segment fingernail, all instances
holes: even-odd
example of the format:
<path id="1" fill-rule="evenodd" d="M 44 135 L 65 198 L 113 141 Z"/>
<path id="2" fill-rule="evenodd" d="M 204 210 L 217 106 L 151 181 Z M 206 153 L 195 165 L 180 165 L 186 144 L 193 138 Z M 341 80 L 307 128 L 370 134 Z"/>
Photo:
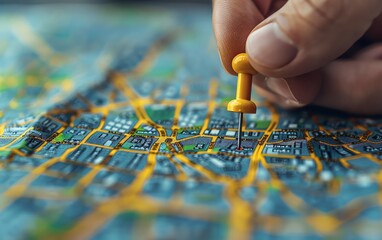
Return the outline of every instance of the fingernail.
<path id="1" fill-rule="evenodd" d="M 257 74 L 252 76 L 252 83 L 255 85 L 264 89 L 268 89 L 267 88 L 265 81 L 265 80 L 267 77 L 261 74 Z"/>
<path id="2" fill-rule="evenodd" d="M 291 90 L 286 80 L 282 78 L 267 78 L 265 81 L 267 88 L 274 93 L 280 96 L 284 99 L 286 104 L 290 105 L 292 104 L 297 105 L 295 104 L 300 104 L 299 102 Z"/>
<path id="3" fill-rule="evenodd" d="M 273 68 L 279 68 L 287 64 L 293 60 L 297 54 L 297 48 L 293 44 L 293 43 L 281 30 L 277 23 L 270 23 L 259 29 L 255 31 L 250 34 L 247 41 L 246 46 L 247 53 L 251 59 L 266 67 Z"/>

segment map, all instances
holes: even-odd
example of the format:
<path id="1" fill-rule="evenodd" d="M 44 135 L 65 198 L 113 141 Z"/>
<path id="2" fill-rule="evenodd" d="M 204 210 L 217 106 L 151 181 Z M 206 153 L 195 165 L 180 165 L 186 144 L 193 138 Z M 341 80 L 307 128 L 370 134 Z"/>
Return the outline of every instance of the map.
<path id="1" fill-rule="evenodd" d="M 225 72 L 220 63 L 211 28 L 211 8 L 207 5 L 135 5 L 58 5 L 1 6 L 0 14 L 0 239 L 340 239 L 379 239 L 382 234 L 382 118 L 354 116 L 314 107 L 295 110 L 283 110 L 253 94 L 259 111 L 255 114 L 245 116 L 242 150 L 236 150 L 238 116 L 226 110 L 227 103 L 235 97 L 236 79 Z"/>

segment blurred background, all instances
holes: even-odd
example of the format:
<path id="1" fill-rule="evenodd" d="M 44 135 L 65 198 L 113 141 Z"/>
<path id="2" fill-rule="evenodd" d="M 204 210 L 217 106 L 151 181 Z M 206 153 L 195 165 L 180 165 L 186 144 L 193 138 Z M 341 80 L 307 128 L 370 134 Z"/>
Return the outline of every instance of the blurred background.
<path id="1" fill-rule="evenodd" d="M 49 0 L 0 0 L 0 3 L 4 3 L 13 4 L 17 3 L 21 4 L 40 3 L 127 3 L 131 2 L 136 3 L 159 4 L 164 3 L 198 3 L 211 4 L 211 0 Z"/>

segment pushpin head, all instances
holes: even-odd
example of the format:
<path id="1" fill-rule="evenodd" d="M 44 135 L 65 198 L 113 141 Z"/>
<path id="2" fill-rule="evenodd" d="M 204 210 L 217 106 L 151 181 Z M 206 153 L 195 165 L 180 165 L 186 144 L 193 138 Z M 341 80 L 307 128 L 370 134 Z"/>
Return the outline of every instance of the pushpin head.
<path id="1" fill-rule="evenodd" d="M 241 99 L 234 99 L 229 102 L 227 106 L 227 110 L 233 112 L 252 113 L 256 113 L 256 104 L 253 102 L 249 100 Z"/>
<path id="2" fill-rule="evenodd" d="M 249 62 L 248 57 L 246 53 L 240 53 L 233 59 L 232 64 L 233 70 L 237 73 L 247 74 L 254 75 L 258 73 L 251 65 Z"/>

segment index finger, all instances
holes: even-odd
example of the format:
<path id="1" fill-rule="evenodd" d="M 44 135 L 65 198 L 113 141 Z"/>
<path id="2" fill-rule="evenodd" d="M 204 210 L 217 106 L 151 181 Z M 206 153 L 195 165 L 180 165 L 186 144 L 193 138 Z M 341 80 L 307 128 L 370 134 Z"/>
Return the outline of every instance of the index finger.
<path id="1" fill-rule="evenodd" d="M 264 20 L 264 13 L 271 3 L 271 0 L 219 0 L 215 0 L 213 3 L 213 27 L 218 49 L 222 63 L 227 71 L 232 74 L 235 74 L 232 68 L 231 63 L 232 60 L 237 54 L 245 52 L 246 39 L 255 26 Z"/>

